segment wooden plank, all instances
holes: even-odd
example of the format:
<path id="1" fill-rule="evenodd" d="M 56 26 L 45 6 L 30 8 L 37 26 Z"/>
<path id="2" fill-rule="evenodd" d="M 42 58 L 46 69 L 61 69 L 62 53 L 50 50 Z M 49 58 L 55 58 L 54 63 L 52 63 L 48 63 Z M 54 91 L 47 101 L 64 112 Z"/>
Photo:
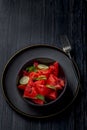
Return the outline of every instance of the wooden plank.
<path id="1" fill-rule="evenodd" d="M 87 126 L 86 121 L 87 123 L 87 114 L 86 116 L 87 110 L 86 111 L 87 103 L 87 89 L 86 84 L 87 84 L 86 80 L 87 74 L 87 61 L 86 57 L 87 53 L 87 46 L 85 43 L 85 33 L 87 29 L 85 29 L 85 20 L 87 20 L 86 16 L 83 12 L 87 12 L 86 8 L 86 4 L 81 0 L 71 0 L 73 1 L 67 0 L 21 0 L 0 0 L 0 56 L 0 62 L 1 60 L 0 67 L 0 76 L 2 73 L 2 71 L 7 61 L 13 53 L 22 48 L 29 45 L 42 44 L 44 43 L 48 45 L 52 45 L 54 46 L 61 47 L 61 43 L 60 45 L 58 37 L 61 34 L 67 34 L 71 42 L 72 47 L 73 51 L 73 55 L 80 69 L 82 82 L 82 86 L 83 90 L 82 89 L 74 104 L 63 115 L 59 117 L 58 116 L 44 120 L 38 119 L 39 120 L 29 119 L 21 116 L 13 111 L 4 100 L 1 89 L 0 90 L 0 130 L 20 130 L 29 130 L 42 130 L 46 129 L 55 130 L 59 129 L 62 130 L 72 130 L 76 129 L 82 130 L 86 130 Z"/>

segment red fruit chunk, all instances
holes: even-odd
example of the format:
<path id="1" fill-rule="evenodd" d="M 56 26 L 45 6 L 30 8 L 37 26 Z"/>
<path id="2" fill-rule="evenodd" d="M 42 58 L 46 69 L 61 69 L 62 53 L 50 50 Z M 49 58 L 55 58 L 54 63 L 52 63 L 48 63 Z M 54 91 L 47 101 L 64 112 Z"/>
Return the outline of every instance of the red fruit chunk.
<path id="1" fill-rule="evenodd" d="M 29 76 L 30 78 L 30 79 L 34 80 L 33 79 L 38 77 L 39 75 L 39 73 L 35 72 L 31 72 Z"/>
<path id="2" fill-rule="evenodd" d="M 45 82 L 47 81 L 43 80 L 38 80 L 34 82 L 33 85 L 36 86 L 41 85 L 45 85 Z"/>
<path id="3" fill-rule="evenodd" d="M 49 70 L 50 68 L 50 73 L 56 75 L 54 76 L 58 76 L 59 69 L 59 65 L 58 62 L 56 62 L 52 65 L 50 65 Z"/>
<path id="4" fill-rule="evenodd" d="M 63 88 L 65 84 L 65 83 L 63 79 L 60 79 L 60 84 Z"/>
<path id="5" fill-rule="evenodd" d="M 33 99 L 32 101 L 37 104 L 43 105 L 44 103 L 44 101 L 39 99 Z"/>
<path id="6" fill-rule="evenodd" d="M 18 88 L 21 90 L 25 90 L 26 86 L 27 85 L 18 85 Z"/>
<path id="7" fill-rule="evenodd" d="M 46 69 L 48 70 L 38 70 L 38 72 L 40 75 L 44 75 L 48 78 L 51 72 L 50 69 Z"/>
<path id="8" fill-rule="evenodd" d="M 52 65 L 50 65 L 49 69 L 51 74 L 55 73 L 54 72 L 54 66 Z"/>
<path id="9" fill-rule="evenodd" d="M 44 85 L 40 84 L 38 84 L 37 86 L 36 84 L 36 89 L 38 94 L 40 94 L 44 96 L 48 95 L 48 94 L 50 91 L 51 90 Z"/>
<path id="10" fill-rule="evenodd" d="M 38 62 L 34 62 L 33 66 L 34 65 L 36 68 L 38 66 Z"/>
<path id="11" fill-rule="evenodd" d="M 34 87 L 27 86 L 24 92 L 24 93 L 23 97 L 28 98 L 34 99 L 36 97 L 37 93 Z"/>
<path id="12" fill-rule="evenodd" d="M 51 74 L 50 75 L 47 81 L 47 84 L 53 85 L 54 86 L 58 83 L 58 79 L 55 75 Z"/>
<path id="13" fill-rule="evenodd" d="M 61 90 L 62 88 L 63 87 L 59 84 L 58 84 L 56 85 L 55 86 L 56 90 Z"/>
<path id="14" fill-rule="evenodd" d="M 54 72 L 53 72 L 55 76 L 58 76 L 59 69 L 59 65 L 58 62 L 56 62 L 53 64 L 54 68 Z"/>
<path id="15" fill-rule="evenodd" d="M 27 86 L 32 87 L 34 86 L 34 84 L 33 80 L 30 79 L 27 85 Z"/>
<path id="16" fill-rule="evenodd" d="M 25 71 L 23 71 L 23 76 L 29 76 L 29 72 Z"/>
<path id="17" fill-rule="evenodd" d="M 47 97 L 52 100 L 55 100 L 57 97 L 57 92 L 55 91 L 51 91 L 48 95 Z"/>

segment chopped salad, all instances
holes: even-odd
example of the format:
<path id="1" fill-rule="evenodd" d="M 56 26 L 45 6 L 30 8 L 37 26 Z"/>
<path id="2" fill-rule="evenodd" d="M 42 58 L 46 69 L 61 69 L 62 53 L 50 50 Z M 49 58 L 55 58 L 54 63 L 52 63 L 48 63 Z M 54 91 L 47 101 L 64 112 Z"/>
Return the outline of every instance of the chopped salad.
<path id="1" fill-rule="evenodd" d="M 22 91 L 23 95 L 23 97 L 28 99 L 32 101 L 33 103 L 38 104 L 45 104 L 56 99 L 60 94 L 60 92 L 62 92 L 64 88 L 65 84 L 65 80 L 64 79 L 59 77 L 59 63 L 57 62 L 55 62 L 48 66 L 48 65 L 37 63 L 39 62 L 34 62 L 32 65 L 27 67 L 23 70 L 22 71 L 22 75 L 19 79 L 17 87 L 18 87 L 18 89 Z"/>

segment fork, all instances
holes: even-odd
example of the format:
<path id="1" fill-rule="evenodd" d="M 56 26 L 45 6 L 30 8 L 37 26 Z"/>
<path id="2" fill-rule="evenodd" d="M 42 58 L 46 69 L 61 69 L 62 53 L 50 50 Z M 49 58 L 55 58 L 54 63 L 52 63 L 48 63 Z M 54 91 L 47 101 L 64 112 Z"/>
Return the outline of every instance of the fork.
<path id="1" fill-rule="evenodd" d="M 60 41 L 62 45 L 63 49 L 64 52 L 68 54 L 68 55 L 71 60 L 70 50 L 71 52 L 72 48 L 69 41 L 68 37 L 65 35 L 61 35 L 60 37 Z"/>
<path id="2" fill-rule="evenodd" d="M 75 69 L 72 58 L 70 52 L 72 49 L 71 44 L 70 46 L 70 42 L 67 36 L 65 35 L 61 35 L 59 38 L 62 45 L 62 48 L 64 52 L 68 55 L 71 60 L 71 64 L 73 68 L 75 75 L 78 81 L 78 75 Z"/>

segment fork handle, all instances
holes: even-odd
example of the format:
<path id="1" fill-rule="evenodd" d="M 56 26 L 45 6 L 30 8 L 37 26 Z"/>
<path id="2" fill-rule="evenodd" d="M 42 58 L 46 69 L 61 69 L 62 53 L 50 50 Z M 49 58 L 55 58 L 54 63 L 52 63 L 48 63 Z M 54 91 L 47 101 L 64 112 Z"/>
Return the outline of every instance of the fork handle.
<path id="1" fill-rule="evenodd" d="M 67 56 L 68 55 L 71 60 L 72 58 L 70 52 L 67 52 Z"/>

